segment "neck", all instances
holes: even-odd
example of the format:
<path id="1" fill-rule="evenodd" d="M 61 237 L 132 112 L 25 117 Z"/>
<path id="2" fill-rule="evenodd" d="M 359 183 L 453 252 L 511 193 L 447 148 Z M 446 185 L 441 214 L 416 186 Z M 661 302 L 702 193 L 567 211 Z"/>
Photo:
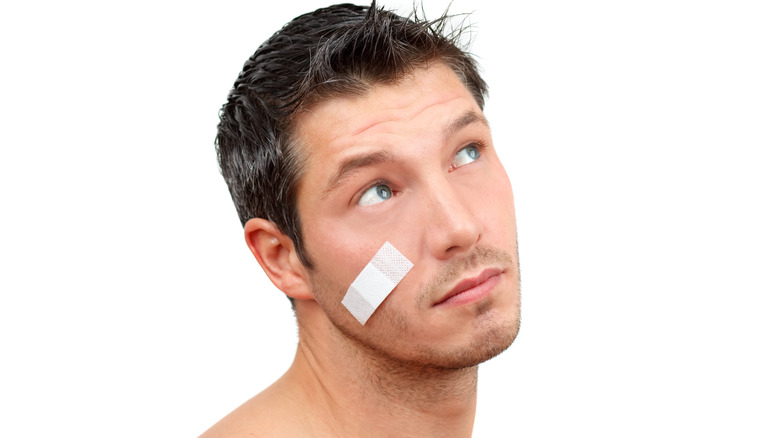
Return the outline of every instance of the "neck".
<path id="1" fill-rule="evenodd" d="M 429 436 L 466 437 L 471 436 L 476 406 L 477 367 L 454 370 L 436 368 L 407 363 L 384 356 L 345 336 L 325 320 L 318 321 L 325 324 L 300 325 L 300 342 L 293 365 L 283 379 L 301 404 L 308 405 L 301 411 L 311 415 L 309 419 L 320 431 L 329 430 L 336 436 Z"/>

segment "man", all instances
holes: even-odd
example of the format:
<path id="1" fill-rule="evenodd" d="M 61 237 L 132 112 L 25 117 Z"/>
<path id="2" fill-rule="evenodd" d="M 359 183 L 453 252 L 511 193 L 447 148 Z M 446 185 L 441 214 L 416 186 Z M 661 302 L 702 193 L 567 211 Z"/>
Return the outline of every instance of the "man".
<path id="1" fill-rule="evenodd" d="M 476 408 L 477 365 L 506 349 L 518 334 L 520 299 L 515 217 L 510 183 L 493 146 L 490 130 L 482 111 L 486 89 L 473 60 L 445 35 L 446 20 L 405 19 L 375 6 L 336 5 L 294 19 L 264 43 L 246 63 L 222 111 L 216 144 L 221 168 L 245 228 L 246 243 L 272 282 L 292 300 L 299 328 L 299 346 L 291 368 L 279 380 L 205 432 L 204 437 L 261 436 L 331 436 L 335 437 L 470 436 Z"/>

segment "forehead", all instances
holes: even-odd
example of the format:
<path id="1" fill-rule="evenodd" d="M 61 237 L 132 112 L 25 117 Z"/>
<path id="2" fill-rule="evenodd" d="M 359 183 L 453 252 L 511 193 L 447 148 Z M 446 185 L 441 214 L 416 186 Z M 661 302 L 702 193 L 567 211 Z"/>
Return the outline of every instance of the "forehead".
<path id="1" fill-rule="evenodd" d="M 374 139 L 363 144 L 367 147 L 378 139 L 389 136 L 419 135 L 424 131 L 435 129 L 468 111 L 481 113 L 479 107 L 466 87 L 449 67 L 436 63 L 425 69 L 417 70 L 396 84 L 371 86 L 368 91 L 357 96 L 336 97 L 318 103 L 296 117 L 296 136 L 301 142 L 304 154 L 309 157 L 321 155 L 333 156 L 352 148 L 361 146 L 361 140 Z"/>

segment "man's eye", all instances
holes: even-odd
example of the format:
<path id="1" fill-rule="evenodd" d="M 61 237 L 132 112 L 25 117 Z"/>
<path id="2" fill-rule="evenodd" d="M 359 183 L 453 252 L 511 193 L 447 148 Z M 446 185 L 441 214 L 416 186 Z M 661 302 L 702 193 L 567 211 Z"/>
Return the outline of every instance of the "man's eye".
<path id="1" fill-rule="evenodd" d="M 389 199 L 393 196 L 392 190 L 388 186 L 384 184 L 378 184 L 371 187 L 363 193 L 358 202 L 358 206 L 368 206 L 377 204 L 385 201 Z"/>
<path id="2" fill-rule="evenodd" d="M 452 165 L 453 169 L 475 161 L 480 157 L 480 152 L 479 147 L 474 145 L 470 145 L 458 151 L 454 158 Z"/>

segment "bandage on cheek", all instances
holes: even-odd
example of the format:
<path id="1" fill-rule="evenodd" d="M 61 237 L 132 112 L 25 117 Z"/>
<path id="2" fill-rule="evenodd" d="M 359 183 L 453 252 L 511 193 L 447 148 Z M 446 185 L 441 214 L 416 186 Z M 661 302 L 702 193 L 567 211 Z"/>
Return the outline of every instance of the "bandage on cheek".
<path id="1" fill-rule="evenodd" d="M 379 306 L 414 265 L 390 243 L 386 242 L 360 273 L 351 285 L 343 299 L 342 303 L 353 316 L 363 325 L 369 319 Z"/>

